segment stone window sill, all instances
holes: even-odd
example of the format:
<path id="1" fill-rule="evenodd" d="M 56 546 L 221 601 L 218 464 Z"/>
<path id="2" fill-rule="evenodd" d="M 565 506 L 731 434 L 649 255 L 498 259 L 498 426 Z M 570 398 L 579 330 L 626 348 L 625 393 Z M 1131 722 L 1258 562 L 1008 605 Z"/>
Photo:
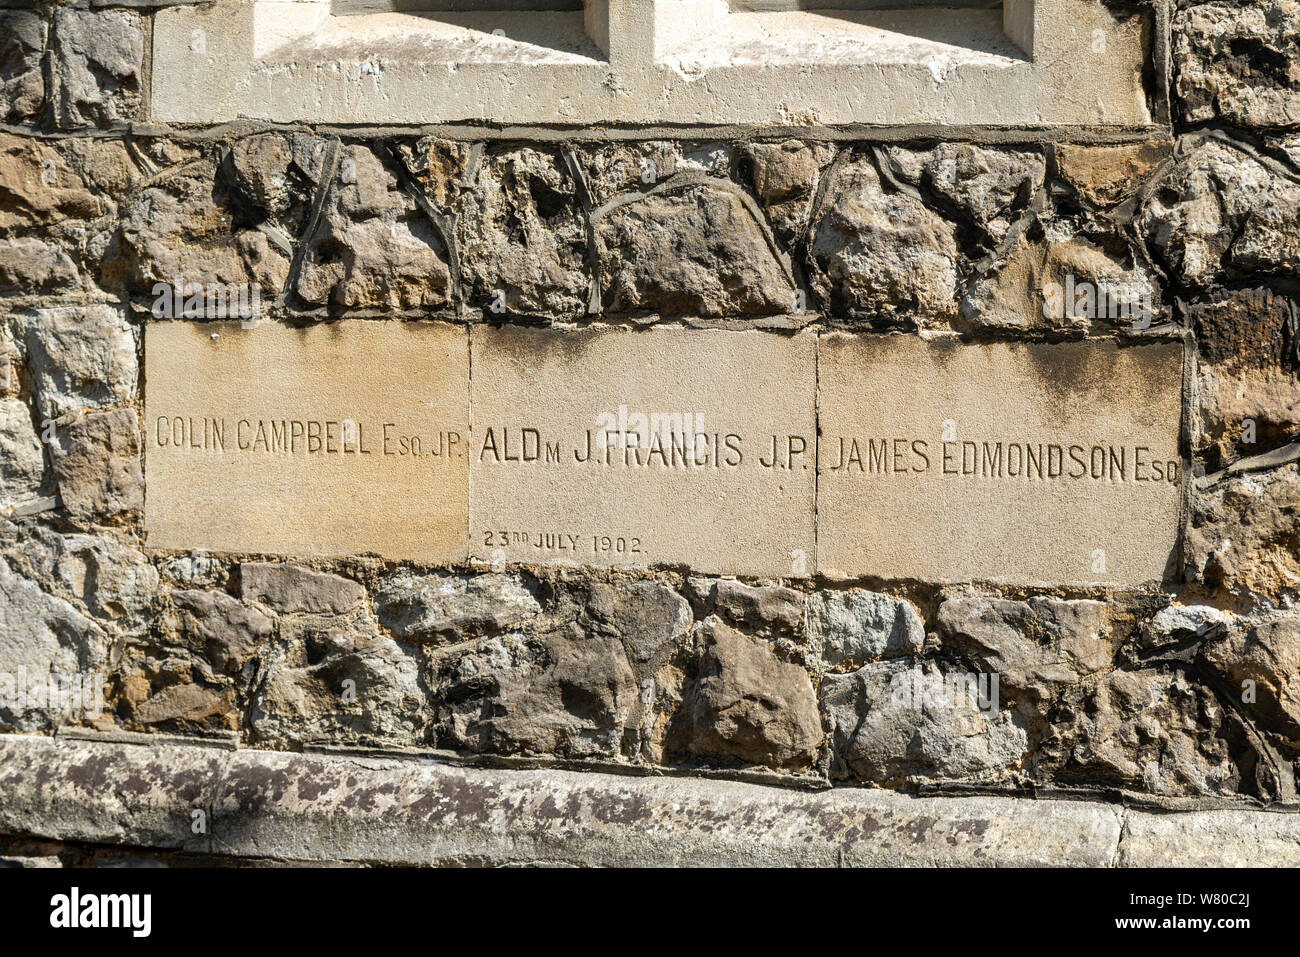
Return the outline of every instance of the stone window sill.
<path id="1" fill-rule="evenodd" d="M 1118 20 L 1097 0 L 1007 0 L 1001 8 L 881 10 L 753 10 L 719 0 L 588 0 L 584 9 L 343 12 L 326 0 L 219 0 L 211 5 L 162 10 L 155 23 L 152 104 L 156 121 L 206 123 L 238 119 L 367 125 L 461 123 L 548 125 L 800 125 L 1141 126 L 1151 124 L 1141 79 L 1146 53 L 1142 20 Z"/>
<path id="2" fill-rule="evenodd" d="M 544 12 L 512 12 L 506 17 L 491 13 L 449 13 L 436 16 L 399 13 L 327 17 L 312 33 L 258 48 L 255 30 L 255 54 L 260 63 L 275 65 L 383 62 L 435 64 L 452 66 L 470 64 L 535 65 L 558 64 L 597 66 L 605 63 L 604 54 L 587 33 L 581 12 L 554 11 Z"/>
<path id="3" fill-rule="evenodd" d="M 1005 34 L 1001 10 L 945 10 L 941 19 L 931 11 L 858 12 L 844 11 L 734 12 L 721 20 L 711 32 L 687 39 L 679 46 L 661 53 L 657 61 L 680 68 L 695 64 L 699 70 L 790 64 L 858 65 L 933 64 L 939 73 L 952 66 L 1006 67 L 1027 62 L 1028 56 Z"/>

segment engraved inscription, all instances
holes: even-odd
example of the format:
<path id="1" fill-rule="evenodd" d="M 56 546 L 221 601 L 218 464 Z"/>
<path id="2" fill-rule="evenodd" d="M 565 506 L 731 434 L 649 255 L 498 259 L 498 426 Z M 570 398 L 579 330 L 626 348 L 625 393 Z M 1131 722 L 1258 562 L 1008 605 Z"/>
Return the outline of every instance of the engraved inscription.
<path id="1" fill-rule="evenodd" d="M 966 344 L 897 336 L 594 327 L 578 330 L 460 327 L 437 323 L 351 322 L 295 330 L 278 324 L 168 322 L 146 326 L 146 526 L 152 547 L 280 554 L 381 556 L 427 560 L 641 567 L 670 564 L 705 573 L 1031 584 L 1141 584 L 1166 578 L 1176 542 L 1184 475 L 1179 439 L 1182 357 L 1179 344 Z"/>
<path id="2" fill-rule="evenodd" d="M 462 445 L 464 438 L 459 431 L 441 431 L 423 435 L 405 428 L 398 422 L 373 420 L 369 422 L 360 414 L 334 419 L 268 418 L 254 416 L 212 416 L 172 415 L 164 408 L 153 420 L 152 447 L 182 453 L 197 450 L 223 454 L 241 453 L 295 456 L 373 455 L 439 459 L 443 455 L 449 460 L 463 457 Z"/>
<path id="3" fill-rule="evenodd" d="M 1062 444 L 1057 442 L 1002 440 L 968 441 L 933 441 L 912 437 L 887 439 L 856 436 L 838 436 L 823 467 L 828 471 L 854 470 L 887 476 L 937 472 L 947 476 L 1046 481 L 1178 482 L 1180 468 L 1177 458 L 1159 459 L 1157 451 L 1146 445 L 1116 445 L 1105 443 Z"/>
<path id="4" fill-rule="evenodd" d="M 373 552 L 387 557 L 462 561 L 467 554 L 468 468 L 468 344 L 465 329 L 437 323 L 342 323 L 299 330 L 268 322 L 245 329 L 234 323 L 174 323 L 150 324 L 146 329 L 146 526 L 151 546 L 290 554 L 339 555 Z"/>
<path id="5" fill-rule="evenodd" d="M 661 329 L 636 332 L 614 328 L 560 331 L 475 327 L 471 334 L 473 433 L 471 449 L 471 523 L 475 558 L 491 562 L 566 562 L 607 566 L 686 565 L 705 572 L 790 576 L 808 574 L 813 548 L 813 502 L 815 475 L 815 337 L 764 333 Z"/>
<path id="6" fill-rule="evenodd" d="M 963 345 L 898 336 L 845 336 L 825 335 L 820 342 L 818 545 L 821 570 L 828 575 L 1019 583 L 1136 584 L 1164 579 L 1177 540 L 1183 467 L 1178 442 L 1181 405 L 1182 347 L 1170 343 L 1121 348 L 1113 343 Z"/>

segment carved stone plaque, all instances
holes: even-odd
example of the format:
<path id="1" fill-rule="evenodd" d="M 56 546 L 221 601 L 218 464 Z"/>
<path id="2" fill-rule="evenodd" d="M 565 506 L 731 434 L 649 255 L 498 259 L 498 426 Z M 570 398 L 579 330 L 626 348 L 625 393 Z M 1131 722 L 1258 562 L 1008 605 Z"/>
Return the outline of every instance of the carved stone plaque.
<path id="1" fill-rule="evenodd" d="M 390 558 L 455 561 L 466 558 L 468 498 L 468 346 L 466 329 L 440 323 L 352 321 L 296 329 L 264 321 L 246 329 L 235 323 L 156 322 L 145 327 L 146 397 L 145 405 L 146 527 L 151 547 L 328 556 L 372 552 Z"/>
<path id="2" fill-rule="evenodd" d="M 1164 579 L 1177 541 L 1182 483 L 1179 436 L 1183 352 L 1177 343 L 1120 347 L 1114 343 L 1020 344 L 963 344 L 904 336 L 852 336 L 837 334 L 821 338 L 819 356 L 820 428 L 818 507 L 819 570 L 830 576 L 1036 584 L 1136 584 Z"/>
<path id="3" fill-rule="evenodd" d="M 663 329 L 633 331 L 624 329 L 546 330 L 476 327 L 472 331 L 471 553 L 480 560 L 614 566 L 683 565 L 702 572 L 781 576 L 810 574 L 814 568 L 813 525 L 815 478 L 815 336 L 746 331 Z"/>

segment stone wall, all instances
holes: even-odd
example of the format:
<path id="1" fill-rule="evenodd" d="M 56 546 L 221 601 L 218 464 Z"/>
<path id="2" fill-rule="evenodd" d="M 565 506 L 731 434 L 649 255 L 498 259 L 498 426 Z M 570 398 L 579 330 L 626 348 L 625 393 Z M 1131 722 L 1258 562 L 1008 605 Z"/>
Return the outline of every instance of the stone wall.
<path id="1" fill-rule="evenodd" d="M 646 137 L 629 130 L 357 129 L 159 126 L 149 117 L 150 29 L 157 3 L 11 3 L 0 11 L 0 473 L 0 646 L 0 732 L 149 732 L 220 738 L 251 748 L 389 750 L 467 761 L 740 776 L 793 784 L 1142 795 L 1143 799 L 1295 802 L 1300 752 L 1300 413 L 1300 2 L 1130 4 L 1171 56 L 1171 76 L 1149 76 L 1151 104 L 1170 103 L 1170 122 L 1140 131 L 783 129 Z M 1188 341 L 1191 359 L 1182 448 L 1189 465 L 1177 560 L 1166 580 L 1142 586 L 1029 587 L 865 577 L 714 578 L 682 564 L 627 570 L 162 550 L 148 545 L 143 512 L 149 479 L 142 460 L 144 340 L 160 283 L 258 284 L 266 320 L 294 326 L 435 319 L 459 325 L 549 326 L 571 336 L 590 323 L 730 329 L 883 331 L 977 342 Z M 1067 279 L 1133 289 L 1156 305 L 1150 329 L 1106 317 L 1045 315 L 1042 286 Z M 29 686 L 49 673 L 103 678 L 103 714 L 48 707 Z M 998 698 L 944 700 L 946 676 L 998 676 Z"/>

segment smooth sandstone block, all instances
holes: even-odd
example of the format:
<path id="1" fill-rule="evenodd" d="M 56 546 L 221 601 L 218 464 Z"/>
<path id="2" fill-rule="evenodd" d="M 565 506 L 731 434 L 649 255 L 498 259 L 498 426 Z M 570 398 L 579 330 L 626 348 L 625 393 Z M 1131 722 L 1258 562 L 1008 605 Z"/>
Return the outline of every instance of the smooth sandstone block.
<path id="1" fill-rule="evenodd" d="M 388 558 L 463 562 L 467 552 L 468 476 L 468 346 L 466 329 L 440 323 L 353 321 L 296 329 L 264 320 L 245 330 L 237 323 L 152 322 L 145 329 L 145 437 L 146 475 L 145 522 L 149 546 L 157 548 L 331 556 L 373 552 Z"/>
<path id="2" fill-rule="evenodd" d="M 780 576 L 808 575 L 814 567 L 816 337 L 809 333 L 787 336 L 755 331 L 589 328 L 577 331 L 476 327 L 471 331 L 473 434 L 471 449 L 471 553 L 483 561 L 641 567 L 659 564 L 684 565 L 701 572 Z"/>
<path id="3" fill-rule="evenodd" d="M 1182 347 L 1176 343 L 1120 347 L 1114 343 L 1020 344 L 963 344 L 901 336 L 854 336 L 834 334 L 822 337 L 819 348 L 818 571 L 830 577 L 865 576 L 945 582 L 980 581 L 1021 584 L 1137 584 L 1162 581 L 1170 574 L 1179 528 L 1183 471 L 1179 442 L 1182 384 Z"/>

